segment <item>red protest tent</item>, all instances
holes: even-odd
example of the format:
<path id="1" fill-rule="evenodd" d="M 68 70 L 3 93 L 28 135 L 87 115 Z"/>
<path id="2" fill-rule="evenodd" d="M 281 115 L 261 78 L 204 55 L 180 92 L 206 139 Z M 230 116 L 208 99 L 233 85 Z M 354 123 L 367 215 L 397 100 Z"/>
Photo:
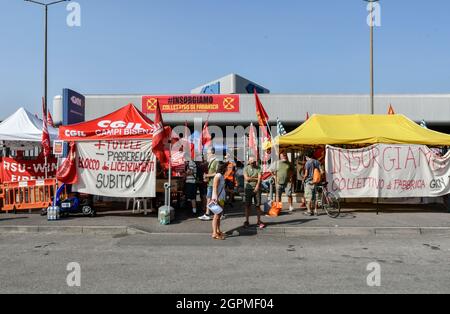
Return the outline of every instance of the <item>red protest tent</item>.
<path id="1" fill-rule="evenodd" d="M 59 138 L 64 141 L 87 141 L 110 140 L 148 140 L 153 138 L 154 128 L 154 122 L 139 110 L 132 104 L 130 104 L 112 113 L 100 118 L 90 121 L 68 126 L 61 126 L 59 129 Z"/>

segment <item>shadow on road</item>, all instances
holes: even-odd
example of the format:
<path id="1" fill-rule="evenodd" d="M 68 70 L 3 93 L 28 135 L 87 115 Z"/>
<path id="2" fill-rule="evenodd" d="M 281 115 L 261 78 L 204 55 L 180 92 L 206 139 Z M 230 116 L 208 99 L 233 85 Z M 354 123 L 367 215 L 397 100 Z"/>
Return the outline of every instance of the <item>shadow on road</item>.
<path id="1" fill-rule="evenodd" d="M 12 218 L 0 218 L 0 222 L 5 221 L 17 220 L 24 219 L 28 219 L 28 217 L 16 217 Z"/>

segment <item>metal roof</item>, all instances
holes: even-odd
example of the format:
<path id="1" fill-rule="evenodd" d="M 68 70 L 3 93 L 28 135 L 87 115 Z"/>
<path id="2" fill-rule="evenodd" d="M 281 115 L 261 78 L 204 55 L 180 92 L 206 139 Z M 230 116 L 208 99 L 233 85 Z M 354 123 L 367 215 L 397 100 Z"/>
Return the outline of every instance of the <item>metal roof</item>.
<path id="1" fill-rule="evenodd" d="M 370 114 L 370 95 L 354 94 L 261 94 L 260 99 L 274 124 L 278 116 L 285 125 L 297 125 L 305 120 L 306 114 Z M 429 124 L 440 125 L 450 125 L 450 94 L 382 94 L 375 96 L 375 114 L 386 114 L 391 103 L 396 113 L 400 113 L 417 122 L 423 119 Z M 107 114 L 124 106 L 129 103 L 133 103 L 140 109 L 143 95 L 86 95 L 86 119 L 91 120 Z M 238 124 L 245 124 L 256 121 L 255 100 L 253 95 L 240 95 L 240 113 L 211 114 L 210 119 L 211 123 L 231 125 Z M 164 114 L 165 122 L 173 124 L 183 123 L 187 120 L 192 121 L 196 118 L 202 117 L 206 119 L 208 114 L 184 114 Z M 54 98 L 54 118 L 56 123 L 62 119 L 62 112 L 61 95 Z"/>

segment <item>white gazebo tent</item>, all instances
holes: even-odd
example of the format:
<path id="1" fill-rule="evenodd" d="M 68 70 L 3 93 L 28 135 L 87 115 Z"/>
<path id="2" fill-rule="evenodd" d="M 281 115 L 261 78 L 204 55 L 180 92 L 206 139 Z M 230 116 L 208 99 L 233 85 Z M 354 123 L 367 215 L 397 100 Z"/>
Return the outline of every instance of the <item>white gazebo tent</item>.
<path id="1" fill-rule="evenodd" d="M 4 147 L 7 147 L 13 150 L 30 150 L 40 146 L 42 139 L 43 121 L 23 108 L 21 108 L 12 115 L 0 123 L 0 140 L 3 144 Z M 51 142 L 58 139 L 58 129 L 49 126 L 48 129 Z"/>

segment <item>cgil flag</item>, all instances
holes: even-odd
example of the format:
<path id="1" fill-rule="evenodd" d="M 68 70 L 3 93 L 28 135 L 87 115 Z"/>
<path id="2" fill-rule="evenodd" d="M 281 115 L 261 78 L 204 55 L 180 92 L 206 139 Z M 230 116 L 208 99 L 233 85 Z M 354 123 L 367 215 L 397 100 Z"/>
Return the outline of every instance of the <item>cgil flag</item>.
<path id="1" fill-rule="evenodd" d="M 202 147 L 207 147 L 207 148 L 212 145 L 212 137 L 209 131 L 209 117 L 203 128 L 201 136 L 201 141 Z"/>
<path id="2" fill-rule="evenodd" d="M 169 157 L 170 153 L 166 148 L 167 141 L 170 139 L 172 133 L 170 128 L 165 128 L 160 108 L 159 101 L 157 104 L 155 115 L 155 127 L 153 135 L 152 150 L 155 155 L 164 169 L 169 169 L 170 158 Z"/>
<path id="3" fill-rule="evenodd" d="M 68 156 L 65 160 L 57 170 L 57 177 L 58 181 L 62 182 L 65 184 L 76 184 L 78 181 L 77 169 L 76 164 L 76 145 L 74 142 L 70 142 L 69 147 L 69 151 Z"/>
<path id="4" fill-rule="evenodd" d="M 49 111 L 47 113 L 47 124 L 52 127 L 54 127 L 54 124 L 53 119 Z"/>
<path id="5" fill-rule="evenodd" d="M 248 147 L 250 155 L 255 157 L 258 161 L 258 142 L 256 134 L 256 130 L 253 124 L 253 122 L 250 127 Z"/>
<path id="6" fill-rule="evenodd" d="M 193 143 L 190 135 L 190 131 L 188 127 L 188 123 L 189 122 L 185 121 L 185 130 L 183 140 L 184 138 L 184 149 L 182 149 L 186 152 L 189 150 L 191 160 L 195 160 L 195 144 Z"/>
<path id="7" fill-rule="evenodd" d="M 51 153 L 50 140 L 47 123 L 47 114 L 45 110 L 45 101 L 43 97 L 42 99 L 43 113 L 43 121 L 42 140 L 41 140 L 43 152 L 44 157 L 49 157 Z"/>

